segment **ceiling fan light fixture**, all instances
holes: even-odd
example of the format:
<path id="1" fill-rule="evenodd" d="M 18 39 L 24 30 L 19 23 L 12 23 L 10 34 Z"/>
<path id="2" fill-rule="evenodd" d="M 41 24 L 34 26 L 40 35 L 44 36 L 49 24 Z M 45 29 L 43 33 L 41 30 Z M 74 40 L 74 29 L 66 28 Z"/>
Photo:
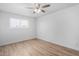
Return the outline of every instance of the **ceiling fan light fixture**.
<path id="1" fill-rule="evenodd" d="M 35 9 L 34 12 L 36 13 L 40 13 L 41 11 L 41 9 Z"/>

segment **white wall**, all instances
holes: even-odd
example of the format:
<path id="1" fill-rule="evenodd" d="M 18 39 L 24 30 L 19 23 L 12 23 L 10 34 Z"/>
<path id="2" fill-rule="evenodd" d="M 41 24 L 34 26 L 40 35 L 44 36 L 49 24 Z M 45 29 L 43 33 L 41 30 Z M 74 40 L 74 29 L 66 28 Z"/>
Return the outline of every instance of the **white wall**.
<path id="1" fill-rule="evenodd" d="M 37 22 L 38 26 L 38 31 L 37 29 L 38 33 L 38 37 L 41 39 L 47 40 L 47 41 L 59 44 L 66 47 L 72 48 L 78 50 L 79 50 L 79 6 L 75 6 L 73 7 L 64 9 L 60 11 L 55 12 L 57 13 L 52 13 L 44 16 L 38 19 L 38 24 Z"/>
<path id="2" fill-rule="evenodd" d="M 40 18 L 36 19 L 31 18 L 26 16 L 27 17 L 18 15 L 5 12 L 1 12 L 0 10 L 0 46 L 3 45 L 16 42 L 21 41 L 28 39 L 33 38 L 37 36 L 39 38 L 46 40 L 50 42 L 53 42 L 64 46 L 78 50 L 79 50 L 79 42 L 78 44 L 79 40 L 79 30 L 78 32 L 79 28 L 79 6 L 74 6 L 76 7 L 72 7 L 70 8 L 64 9 L 55 13 L 49 14 Z M 9 26 L 9 19 L 12 18 L 25 19 L 29 21 L 29 25 L 30 25 L 28 29 L 27 28 L 19 29 L 21 28 L 17 29 L 19 28 L 15 29 L 11 29 Z"/>
<path id="3" fill-rule="evenodd" d="M 35 36 L 35 32 L 36 34 L 35 29 L 35 19 L 27 17 L 28 16 L 24 17 L 26 16 L 22 16 L 18 15 L 5 12 L 1 12 L 0 10 L 0 46 L 3 45 L 16 42 L 28 39 L 34 38 Z M 9 22 L 10 18 L 14 18 L 28 20 L 29 22 L 29 28 L 19 28 L 11 29 L 10 26 Z"/>

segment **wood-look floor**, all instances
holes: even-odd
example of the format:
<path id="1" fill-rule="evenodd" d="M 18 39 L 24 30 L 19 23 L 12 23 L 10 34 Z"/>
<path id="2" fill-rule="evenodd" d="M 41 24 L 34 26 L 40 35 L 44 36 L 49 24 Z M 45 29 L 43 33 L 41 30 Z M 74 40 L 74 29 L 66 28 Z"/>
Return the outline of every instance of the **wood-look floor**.
<path id="1" fill-rule="evenodd" d="M 75 51 L 75 50 L 63 47 L 56 44 L 50 43 L 49 42 L 38 39 L 30 39 L 32 40 L 27 40 L 25 41 L 12 44 L 7 45 L 5 46 L 1 46 L 0 49 L 0 56 L 79 56 L 79 51 Z"/>

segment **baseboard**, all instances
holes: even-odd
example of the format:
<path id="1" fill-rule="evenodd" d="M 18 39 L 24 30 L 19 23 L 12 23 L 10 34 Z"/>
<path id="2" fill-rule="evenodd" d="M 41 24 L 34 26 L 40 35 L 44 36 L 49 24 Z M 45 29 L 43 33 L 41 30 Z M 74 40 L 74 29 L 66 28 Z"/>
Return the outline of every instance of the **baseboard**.
<path id="1" fill-rule="evenodd" d="M 20 40 L 18 41 L 10 42 L 3 44 L 0 45 L 1 46 L 3 46 L 16 43 L 21 42 L 26 40 L 39 39 L 45 41 L 56 44 L 57 45 L 67 48 L 74 50 L 75 50 L 79 51 L 79 49 L 77 49 L 69 47 L 66 46 L 57 42 L 52 41 L 54 42 L 52 42 L 43 38 L 39 37 L 30 37 L 27 39 Z"/>
<path id="2" fill-rule="evenodd" d="M 67 48 L 74 50 L 79 51 L 79 49 L 70 47 L 67 46 L 54 41 L 53 42 L 45 39 L 46 38 L 38 37 L 37 39 L 43 40 L 48 42 L 53 43 L 60 46 Z"/>
<path id="3" fill-rule="evenodd" d="M 27 40 L 36 39 L 38 38 L 34 37 L 28 37 L 28 38 L 16 41 L 7 42 L 7 43 L 0 44 L 0 46 L 3 46 L 11 44 L 16 43 Z"/>

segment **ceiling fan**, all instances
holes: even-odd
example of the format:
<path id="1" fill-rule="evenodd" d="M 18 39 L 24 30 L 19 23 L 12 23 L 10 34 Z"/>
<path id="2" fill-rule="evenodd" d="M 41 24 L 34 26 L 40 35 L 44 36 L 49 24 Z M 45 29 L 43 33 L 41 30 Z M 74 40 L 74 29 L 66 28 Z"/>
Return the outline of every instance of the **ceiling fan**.
<path id="1" fill-rule="evenodd" d="M 34 6 L 32 7 L 27 7 L 25 8 L 32 9 L 33 9 L 33 13 L 38 13 L 42 12 L 45 13 L 45 11 L 46 13 L 45 8 L 50 7 L 50 4 L 46 4 L 42 6 L 40 3 L 34 3 Z"/>

